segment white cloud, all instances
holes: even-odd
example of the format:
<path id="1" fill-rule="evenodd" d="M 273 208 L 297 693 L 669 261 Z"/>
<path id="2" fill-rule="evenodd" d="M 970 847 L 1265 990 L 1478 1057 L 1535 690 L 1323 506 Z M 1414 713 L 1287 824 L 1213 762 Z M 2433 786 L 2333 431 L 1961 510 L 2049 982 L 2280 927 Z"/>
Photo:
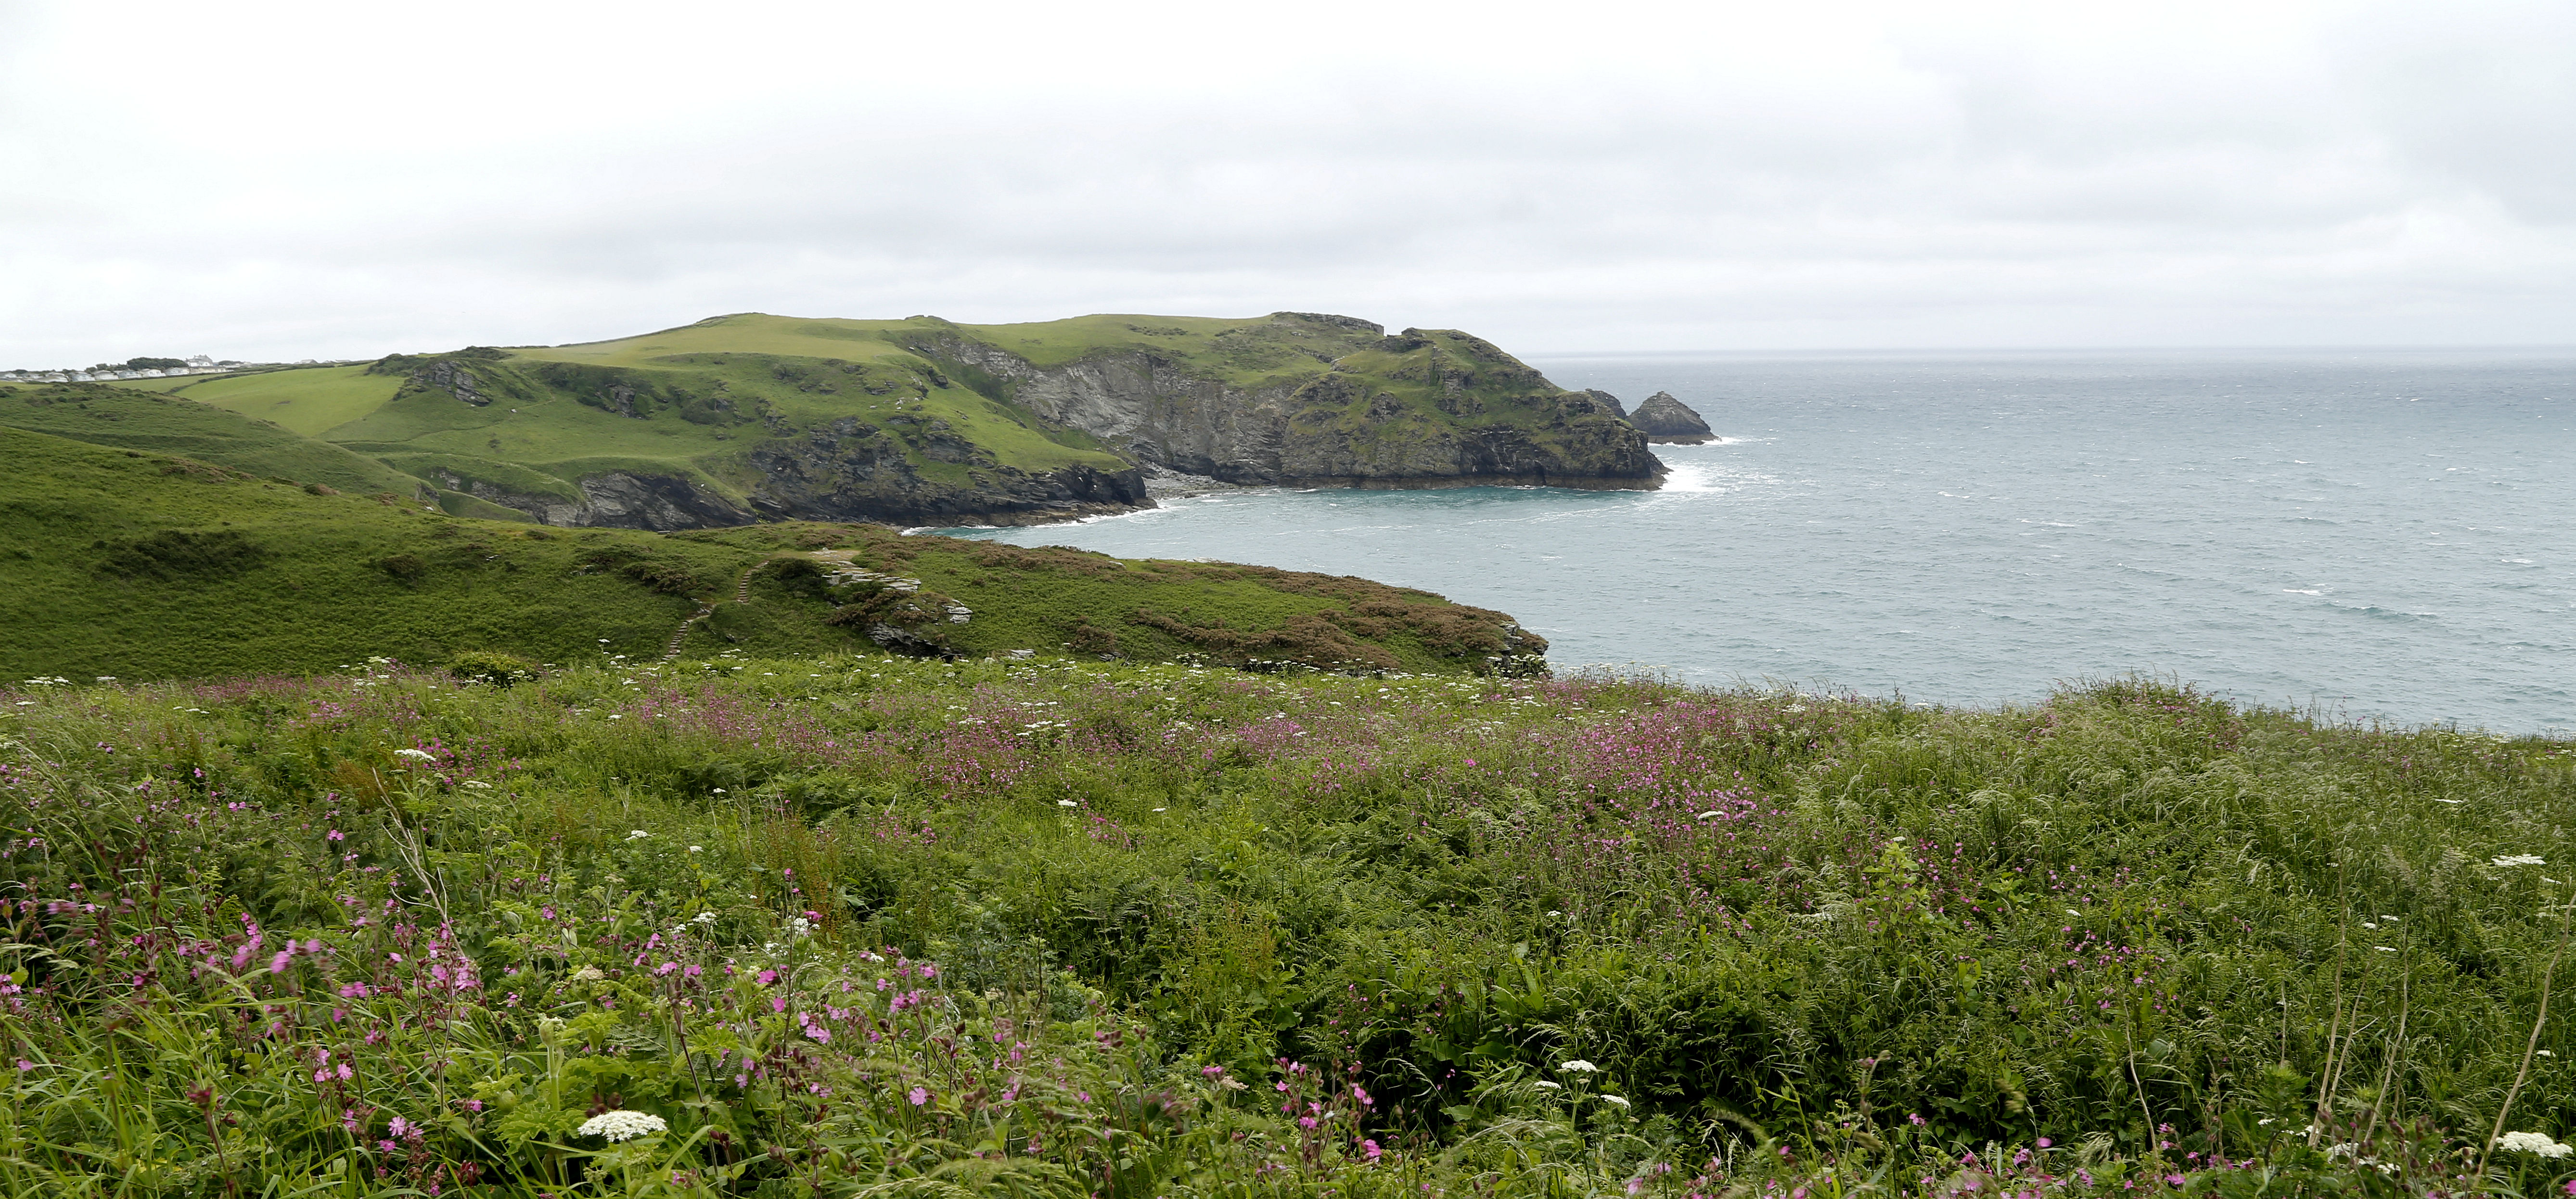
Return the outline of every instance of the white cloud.
<path id="1" fill-rule="evenodd" d="M 180 352 L 303 357 L 609 337 L 735 310 L 1009 321 L 1103 311 L 1244 313 L 1322 307 L 1399 324 L 1461 325 L 1524 351 L 1769 346 L 2563 341 L 2576 316 L 2576 22 L 2542 5 L 2352 7 L 2302 4 L 1686 6 L 1613 3 L 1582 6 L 999 6 L 878 11 L 843 5 L 553 7 L 12 6 L 0 23 L 0 366 Z"/>

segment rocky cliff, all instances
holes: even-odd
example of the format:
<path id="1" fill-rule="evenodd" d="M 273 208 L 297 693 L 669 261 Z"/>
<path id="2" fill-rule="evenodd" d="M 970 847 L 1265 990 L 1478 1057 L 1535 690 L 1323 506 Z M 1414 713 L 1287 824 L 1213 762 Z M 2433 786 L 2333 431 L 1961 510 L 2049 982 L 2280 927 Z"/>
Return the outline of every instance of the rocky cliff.
<path id="1" fill-rule="evenodd" d="M 1659 391 L 1642 403 L 1627 419 L 1652 442 L 1680 444 L 1702 444 L 1714 438 L 1711 429 L 1699 415 L 1667 392 Z"/>
<path id="2" fill-rule="evenodd" d="M 1044 365 L 959 328 L 907 340 L 908 349 L 989 382 L 989 394 L 1095 438 L 1131 461 L 1237 484 L 1515 482 L 1653 488 L 1664 472 L 1638 432 L 1619 419 L 1617 400 L 1598 393 L 1564 391 L 1489 343 L 1457 331 L 1408 329 L 1391 336 L 1373 323 L 1328 314 L 1278 313 L 1217 334 L 1219 354 L 1190 357 L 1143 347 L 1115 347 Z"/>

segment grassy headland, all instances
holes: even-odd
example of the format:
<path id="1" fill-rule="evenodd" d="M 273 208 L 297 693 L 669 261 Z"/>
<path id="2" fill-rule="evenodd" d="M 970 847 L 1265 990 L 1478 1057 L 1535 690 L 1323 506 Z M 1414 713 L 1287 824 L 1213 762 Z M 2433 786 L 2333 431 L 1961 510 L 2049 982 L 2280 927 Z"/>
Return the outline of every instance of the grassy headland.
<path id="1" fill-rule="evenodd" d="M 1646 1194 L 2540 1194 L 2566 1163 L 2482 1146 L 2512 1091 L 2508 1129 L 2564 1130 L 2576 1110 L 2563 1008 L 2531 1038 L 2546 984 L 2562 988 L 2576 766 L 2565 743 L 2329 726 L 2136 681 L 2073 689 L 2037 707 L 1979 712 L 1614 679 L 1351 678 L 1093 662 L 939 664 L 873 656 L 574 666 L 507 687 L 394 668 L 204 684 L 19 684 L 0 695 L 0 799 L 17 815 L 0 859 L 10 930 L 0 1171 L 14 1194 L 420 1193 L 468 1184 L 503 1194 L 1543 1195 Z M 581 1128 L 610 1108 L 651 1115 L 664 1129 L 616 1144 Z"/>
<path id="2" fill-rule="evenodd" d="M 1024 523 L 1148 505 L 1140 468 L 1154 464 L 1246 482 L 1330 479 L 1564 478 L 1652 486 L 1658 468 L 1636 431 L 1580 394 L 1558 388 L 1490 343 L 1456 331 L 1408 330 L 1390 337 L 1370 323 L 1318 314 L 1278 313 L 1248 319 L 1094 316 L 1036 324 L 968 326 L 932 317 L 871 321 L 733 314 L 641 336 L 589 344 L 391 355 L 377 362 L 97 385 L 100 394 L 163 394 L 222 408 L 377 461 L 437 489 L 520 510 L 548 523 L 667 529 L 728 526 L 790 516 L 913 524 Z"/>
<path id="3" fill-rule="evenodd" d="M 1425 672 L 1524 670 L 1546 642 L 1518 631 L 1507 616 L 1376 583 L 1213 563 L 1124 562 L 1093 554 L 899 535 L 881 526 L 786 523 L 669 535 L 452 517 L 408 493 L 353 494 L 171 453 L 88 444 L 7 427 L 8 421 L 52 420 L 83 436 L 158 447 L 182 445 L 246 462 L 371 483 L 343 452 L 306 441 L 314 462 L 263 455 L 262 424 L 149 396 L 72 400 L 15 411 L 0 390 L 0 458 L 10 462 L 10 490 L 0 497 L 0 674 L 139 679 L 327 671 L 376 656 L 436 665 L 471 652 L 511 654 L 538 665 L 662 656 L 680 634 L 680 651 L 809 654 L 876 648 L 870 630 L 897 626 L 914 652 L 977 656 L 1018 652 Z"/>

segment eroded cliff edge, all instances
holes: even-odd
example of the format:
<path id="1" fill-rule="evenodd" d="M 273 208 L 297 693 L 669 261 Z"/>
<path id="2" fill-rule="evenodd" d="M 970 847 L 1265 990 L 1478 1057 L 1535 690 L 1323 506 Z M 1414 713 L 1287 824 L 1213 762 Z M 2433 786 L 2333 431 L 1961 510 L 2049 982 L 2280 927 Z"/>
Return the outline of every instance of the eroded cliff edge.
<path id="1" fill-rule="evenodd" d="M 1407 329 L 1391 336 L 1374 323 L 1343 316 L 1282 312 L 1217 333 L 1207 351 L 1192 355 L 1145 346 L 1108 347 L 1052 363 L 1037 361 L 959 327 L 907 338 L 906 347 L 983 385 L 980 389 L 1053 423 L 1088 434 L 1131 461 L 1240 484 L 1431 484 L 1502 483 L 1653 488 L 1665 472 L 1638 430 L 1621 419 L 1615 401 L 1561 388 L 1485 340 L 1452 330 Z"/>

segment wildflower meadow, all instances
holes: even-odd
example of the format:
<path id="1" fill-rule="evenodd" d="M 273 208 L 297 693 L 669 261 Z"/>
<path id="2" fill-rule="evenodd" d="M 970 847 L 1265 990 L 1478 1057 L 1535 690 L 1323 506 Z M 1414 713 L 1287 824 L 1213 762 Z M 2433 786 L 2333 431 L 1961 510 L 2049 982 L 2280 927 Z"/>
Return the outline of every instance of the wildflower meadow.
<path id="1" fill-rule="evenodd" d="M 1361 677 L 1091 661 L 949 662 L 866 656 L 595 664 L 467 677 L 380 660 L 318 677 L 137 684 L 42 677 L 0 687 L 0 1181 L 11 1195 L 1651 1196 L 2466 1195 L 2576 1193 L 2576 1040 L 2566 1034 L 2576 753 L 2565 741 L 2359 726 L 2224 703 L 2151 679 L 2074 686 L 2036 706 L 1966 711 L 1782 690 L 1707 691 L 1648 677 Z"/>

